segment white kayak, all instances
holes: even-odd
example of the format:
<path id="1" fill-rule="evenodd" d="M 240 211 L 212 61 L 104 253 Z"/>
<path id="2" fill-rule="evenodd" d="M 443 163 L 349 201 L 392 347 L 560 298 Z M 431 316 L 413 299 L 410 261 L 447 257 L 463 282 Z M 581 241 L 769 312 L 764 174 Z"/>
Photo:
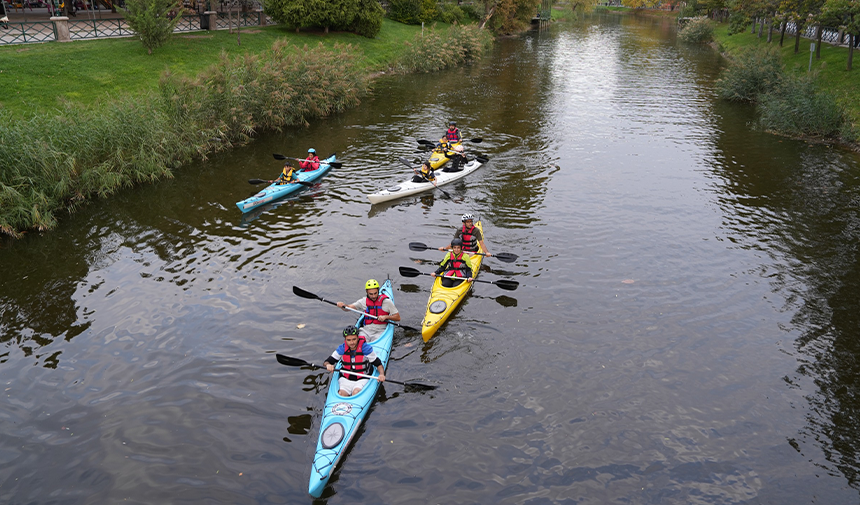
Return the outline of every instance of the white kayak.
<path id="1" fill-rule="evenodd" d="M 412 177 L 406 181 L 379 191 L 367 196 L 371 203 L 375 204 L 408 196 L 435 189 L 434 183 L 424 181 L 420 182 L 412 182 Z M 435 180 L 436 186 L 442 186 L 460 179 L 475 171 L 484 164 L 476 158 L 463 166 L 463 169 L 456 172 L 435 171 L 436 178 Z M 490 161 L 484 158 L 484 162 Z"/>

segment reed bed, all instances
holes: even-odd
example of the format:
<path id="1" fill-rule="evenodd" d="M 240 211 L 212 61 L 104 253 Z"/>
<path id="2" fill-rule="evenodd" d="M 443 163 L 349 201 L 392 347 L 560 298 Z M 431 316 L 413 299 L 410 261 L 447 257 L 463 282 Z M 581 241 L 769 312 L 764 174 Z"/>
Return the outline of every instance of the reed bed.
<path id="1" fill-rule="evenodd" d="M 492 47 L 493 41 L 492 35 L 487 30 L 482 30 L 476 25 L 454 25 L 443 31 L 439 31 L 433 28 L 417 35 L 412 43 L 407 43 L 406 52 L 395 62 L 394 69 L 402 73 L 425 72 L 432 72 L 460 65 L 480 58 Z"/>
<path id="2" fill-rule="evenodd" d="M 172 170 L 197 157 L 249 141 L 256 131 L 294 125 L 306 125 L 311 118 L 329 115 L 357 105 L 365 90 L 365 77 L 357 68 L 358 55 L 351 46 L 336 45 L 332 48 L 297 48 L 279 40 L 265 53 L 232 58 L 222 55 L 221 60 L 193 80 L 164 74 L 157 93 L 111 101 L 94 107 L 67 105 L 53 114 L 44 114 L 21 120 L 0 109 L 0 186 L 0 232 L 17 237 L 25 230 L 47 230 L 57 225 L 56 213 L 62 209 L 73 209 L 93 196 L 105 197 L 124 187 L 172 176 Z"/>

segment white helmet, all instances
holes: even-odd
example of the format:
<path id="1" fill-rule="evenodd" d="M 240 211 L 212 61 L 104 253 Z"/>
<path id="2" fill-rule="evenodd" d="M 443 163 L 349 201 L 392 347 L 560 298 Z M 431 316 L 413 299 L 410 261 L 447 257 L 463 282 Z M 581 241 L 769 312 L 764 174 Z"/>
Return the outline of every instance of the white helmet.
<path id="1" fill-rule="evenodd" d="M 461 220 L 464 222 L 468 220 L 470 220 L 474 221 L 474 217 L 473 214 L 469 213 L 467 213 L 462 216 Z"/>
<path id="2" fill-rule="evenodd" d="M 464 147 L 461 145 L 458 145 L 454 146 L 453 150 L 458 153 L 463 153 L 464 151 Z"/>

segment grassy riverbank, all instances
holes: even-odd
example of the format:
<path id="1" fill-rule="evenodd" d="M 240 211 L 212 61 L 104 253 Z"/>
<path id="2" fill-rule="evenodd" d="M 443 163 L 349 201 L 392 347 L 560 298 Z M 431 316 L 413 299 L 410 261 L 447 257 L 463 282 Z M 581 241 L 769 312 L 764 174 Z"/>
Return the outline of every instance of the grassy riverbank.
<path id="1" fill-rule="evenodd" d="M 372 40 L 348 34 L 294 33 L 274 27 L 243 30 L 241 47 L 236 45 L 236 35 L 219 31 L 176 40 L 149 56 L 137 40 L 125 39 L 1 48 L 2 80 L 7 95 L 0 112 L 0 232 L 16 237 L 27 230 L 46 230 L 57 226 L 56 214 L 63 209 L 72 210 L 94 196 L 105 197 L 122 188 L 167 177 L 188 161 L 250 141 L 257 132 L 307 124 L 309 119 L 331 115 L 360 104 L 372 73 L 388 68 L 398 72 L 430 72 L 480 58 L 492 44 L 492 35 L 476 26 L 453 26 L 432 30 L 386 21 L 381 34 Z"/>
<path id="2" fill-rule="evenodd" d="M 94 104 L 106 98 L 137 94 L 157 88 L 161 74 L 166 70 L 178 75 L 193 76 L 219 61 L 222 51 L 230 56 L 261 53 L 271 47 L 275 41 L 282 38 L 297 46 L 316 46 L 319 42 L 330 48 L 337 44 L 351 44 L 361 56 L 356 63 L 362 71 L 371 72 L 386 69 L 403 51 L 404 45 L 421 32 L 421 27 L 406 25 L 385 19 L 382 30 L 376 38 L 370 39 L 349 33 L 303 32 L 299 33 L 276 26 L 242 28 L 241 45 L 237 45 L 237 35 L 224 30 L 177 35 L 151 56 L 136 38 L 103 39 L 99 40 L 7 46 L 0 46 L 0 87 L 4 92 L 0 99 L 0 107 L 19 116 L 57 107 L 63 100 L 83 105 Z M 448 26 L 439 24 L 439 30 Z"/>
<path id="3" fill-rule="evenodd" d="M 817 60 L 813 54 L 812 68 L 818 75 L 818 84 L 822 90 L 831 93 L 840 105 L 844 107 L 856 128 L 860 128 L 860 68 L 855 68 L 849 72 L 846 67 L 848 48 L 823 43 L 821 50 L 821 58 Z M 728 35 L 728 24 L 718 25 L 714 33 L 714 37 L 720 51 L 730 56 L 748 47 L 779 47 L 779 31 L 774 31 L 772 43 L 767 44 L 767 32 L 763 33 L 761 38 L 749 32 Z M 799 76 L 808 73 L 810 57 L 810 45 L 813 41 L 809 39 L 801 38 L 799 53 L 794 53 L 795 37 L 786 35 L 783 45 L 779 50 L 786 72 Z"/>

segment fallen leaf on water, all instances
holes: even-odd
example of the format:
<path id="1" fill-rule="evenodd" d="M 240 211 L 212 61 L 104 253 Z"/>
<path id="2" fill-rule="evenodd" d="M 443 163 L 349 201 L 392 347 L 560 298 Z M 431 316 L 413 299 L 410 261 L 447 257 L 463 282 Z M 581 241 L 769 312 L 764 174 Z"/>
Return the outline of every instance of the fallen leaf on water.
<path id="1" fill-rule="evenodd" d="M 301 329 L 305 327 L 307 325 L 303 323 L 301 323 L 297 325 L 297 329 Z"/>
<path id="2" fill-rule="evenodd" d="M 631 284 L 635 282 L 635 280 L 631 279 L 626 279 L 622 281 L 622 283 L 629 284 Z"/>

